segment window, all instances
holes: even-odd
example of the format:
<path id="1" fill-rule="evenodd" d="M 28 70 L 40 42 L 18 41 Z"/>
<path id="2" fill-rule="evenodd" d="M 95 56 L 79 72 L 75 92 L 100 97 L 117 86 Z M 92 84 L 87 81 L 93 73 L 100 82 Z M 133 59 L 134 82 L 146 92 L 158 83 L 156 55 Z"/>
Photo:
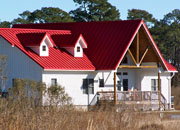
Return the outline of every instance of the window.
<path id="1" fill-rule="evenodd" d="M 57 85 L 57 80 L 58 79 L 55 78 L 51 79 L 51 85 L 53 85 L 53 86 Z"/>
<path id="2" fill-rule="evenodd" d="M 121 75 L 121 72 L 118 72 L 115 74 L 120 75 Z"/>
<path id="3" fill-rule="evenodd" d="M 43 52 L 44 51 L 46 51 L 46 46 L 44 44 L 42 47 Z"/>
<path id="4" fill-rule="evenodd" d="M 117 89 L 120 90 L 121 90 L 121 81 L 117 81 Z"/>
<path id="5" fill-rule="evenodd" d="M 5 87 L 6 85 L 6 81 L 7 77 L 1 76 L 0 81 L 0 92 L 4 92 Z"/>
<path id="6" fill-rule="evenodd" d="M 15 87 L 16 85 L 16 79 L 12 79 L 12 86 Z"/>
<path id="7" fill-rule="evenodd" d="M 158 79 L 151 79 L 151 90 L 154 91 L 158 91 Z"/>
<path id="8" fill-rule="evenodd" d="M 128 73 L 127 72 L 123 72 L 123 75 L 128 75 Z"/>
<path id="9" fill-rule="evenodd" d="M 83 94 L 94 94 L 94 79 L 83 79 Z"/>
<path id="10" fill-rule="evenodd" d="M 77 52 L 80 52 L 80 47 L 78 45 L 77 50 Z"/>
<path id="11" fill-rule="evenodd" d="M 99 79 L 99 87 L 104 87 L 104 79 Z"/>

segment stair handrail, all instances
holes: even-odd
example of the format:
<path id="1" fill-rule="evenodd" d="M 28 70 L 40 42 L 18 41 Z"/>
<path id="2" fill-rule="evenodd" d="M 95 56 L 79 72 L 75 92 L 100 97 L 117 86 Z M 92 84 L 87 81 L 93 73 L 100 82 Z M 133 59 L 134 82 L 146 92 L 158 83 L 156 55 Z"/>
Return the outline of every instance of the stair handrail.
<path id="1" fill-rule="evenodd" d="M 161 95 L 160 99 L 161 105 L 163 105 L 165 111 L 166 107 L 167 101 L 163 94 L 161 92 L 160 96 Z"/>

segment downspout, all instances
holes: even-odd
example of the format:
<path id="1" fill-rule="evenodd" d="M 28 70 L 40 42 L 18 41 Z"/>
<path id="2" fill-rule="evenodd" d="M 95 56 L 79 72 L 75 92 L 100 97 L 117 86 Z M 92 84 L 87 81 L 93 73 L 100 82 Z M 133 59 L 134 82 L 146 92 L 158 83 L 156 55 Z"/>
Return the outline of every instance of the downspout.
<path id="1" fill-rule="evenodd" d="M 172 79 L 174 77 L 175 73 L 176 72 L 172 72 L 172 76 L 169 78 Z"/>
<path id="2" fill-rule="evenodd" d="M 168 83 L 169 95 L 168 94 L 169 98 L 169 107 L 171 110 L 171 82 L 169 82 L 173 80 L 171 79 L 175 76 L 175 72 L 172 72 L 172 77 L 171 75 L 168 79 Z"/>

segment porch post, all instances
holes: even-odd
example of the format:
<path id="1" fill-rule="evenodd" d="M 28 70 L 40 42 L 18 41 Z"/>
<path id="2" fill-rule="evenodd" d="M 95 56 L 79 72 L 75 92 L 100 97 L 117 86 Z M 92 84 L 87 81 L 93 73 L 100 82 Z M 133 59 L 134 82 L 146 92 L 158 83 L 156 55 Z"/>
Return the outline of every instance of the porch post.
<path id="1" fill-rule="evenodd" d="M 139 64 L 139 43 L 140 45 L 139 40 L 140 42 L 139 37 L 139 30 L 137 33 L 137 44 L 136 57 L 137 64 Z"/>
<path id="2" fill-rule="evenodd" d="M 159 69 L 158 76 L 158 84 L 159 96 L 159 110 L 161 106 L 161 86 L 160 73 L 161 73 Z"/>
<path id="3" fill-rule="evenodd" d="M 117 105 L 117 101 L 116 88 L 116 72 L 114 72 L 114 105 Z"/>

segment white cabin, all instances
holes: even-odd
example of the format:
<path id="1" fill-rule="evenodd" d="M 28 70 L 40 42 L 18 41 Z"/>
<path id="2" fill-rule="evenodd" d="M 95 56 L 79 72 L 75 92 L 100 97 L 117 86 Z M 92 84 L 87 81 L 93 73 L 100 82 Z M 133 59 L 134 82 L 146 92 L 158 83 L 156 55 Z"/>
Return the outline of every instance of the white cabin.
<path id="1" fill-rule="evenodd" d="M 45 24 L 16 25 L 11 29 L 0 29 L 0 54 L 8 56 L 7 67 L 8 72 L 6 84 L 2 91 L 7 91 L 8 87 L 12 87 L 12 80 L 15 78 L 30 79 L 44 82 L 48 87 L 55 83 L 63 86 L 72 99 L 74 105 L 84 107 L 97 104 L 98 100 L 114 100 L 116 104 L 119 101 L 133 101 L 138 102 L 146 100 L 160 100 L 166 109 L 170 109 L 171 103 L 171 80 L 177 70 L 164 59 L 151 36 L 143 21 L 137 20 L 132 21 L 123 21 L 101 22 L 77 23 L 64 23 L 48 24 L 48 31 Z M 43 97 L 43 103 L 44 105 L 48 104 L 46 97 Z M 37 28 L 41 28 L 44 26 L 43 30 Z M 53 30 L 55 26 L 57 30 Z M 77 35 L 73 35 L 74 31 Z M 11 38 L 9 34 L 13 34 Z"/>

